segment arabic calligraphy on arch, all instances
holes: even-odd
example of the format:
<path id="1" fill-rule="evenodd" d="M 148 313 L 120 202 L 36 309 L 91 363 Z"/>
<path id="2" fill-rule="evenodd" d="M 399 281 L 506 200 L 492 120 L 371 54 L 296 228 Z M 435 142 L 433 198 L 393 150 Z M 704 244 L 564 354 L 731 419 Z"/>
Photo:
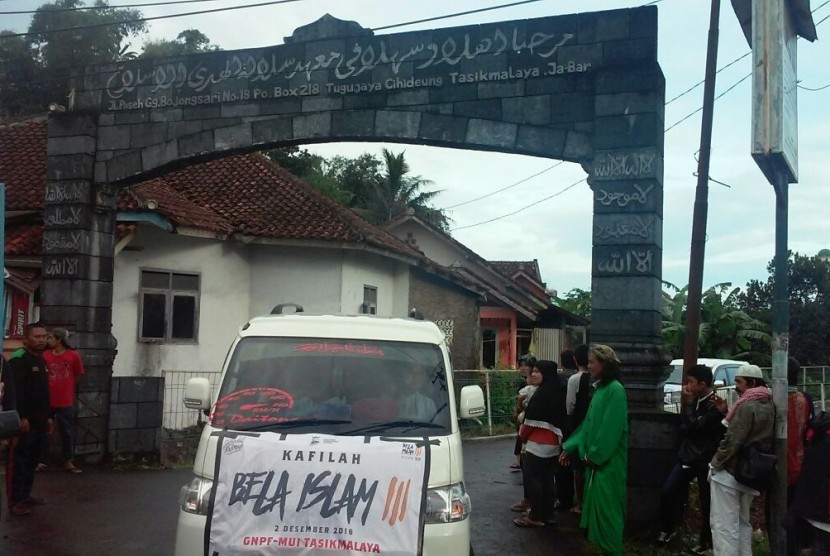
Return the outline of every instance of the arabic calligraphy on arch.
<path id="1" fill-rule="evenodd" d="M 650 250 L 637 250 L 631 249 L 622 254 L 616 252 L 612 253 L 610 257 L 600 262 L 597 267 L 597 271 L 612 274 L 635 273 L 641 273 L 643 274 L 651 272 L 653 268 L 653 252 Z"/>
<path id="2" fill-rule="evenodd" d="M 218 55 L 206 55 L 191 65 L 183 60 L 145 67 L 124 63 L 109 78 L 105 87 L 109 99 L 118 99 L 142 86 L 152 86 L 152 92 L 177 88 L 201 92 L 210 85 L 233 79 L 265 82 L 275 78 L 291 78 L 300 75 L 310 82 L 315 71 L 332 69 L 335 79 L 342 80 L 358 76 L 383 65 L 390 65 L 393 74 L 397 76 L 404 61 L 413 60 L 415 71 L 443 65 L 453 67 L 463 60 L 473 60 L 482 56 L 498 56 L 508 52 L 527 52 L 532 56 L 546 61 L 575 36 L 570 33 L 546 33 L 538 30 L 527 39 L 522 37 L 521 29 L 515 24 L 505 32 L 500 26 L 475 42 L 467 32 L 456 37 L 451 35 L 440 41 L 422 42 L 403 50 L 391 48 L 389 38 L 376 39 L 368 44 L 355 43 L 352 47 L 339 51 L 334 50 L 305 59 L 293 56 L 280 56 L 281 52 L 289 52 L 281 45 L 255 53 L 229 53 L 218 69 L 209 69 L 207 60 L 214 59 Z"/>

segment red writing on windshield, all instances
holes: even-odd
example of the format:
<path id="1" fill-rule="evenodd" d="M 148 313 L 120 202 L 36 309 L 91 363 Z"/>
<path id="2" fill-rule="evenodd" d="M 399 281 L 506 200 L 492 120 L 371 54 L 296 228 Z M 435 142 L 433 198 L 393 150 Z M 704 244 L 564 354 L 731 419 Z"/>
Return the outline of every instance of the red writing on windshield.
<path id="1" fill-rule="evenodd" d="M 298 352 L 338 353 L 350 353 L 360 355 L 383 356 L 384 352 L 380 348 L 365 345 L 347 344 L 319 343 L 308 343 L 304 344 L 299 344 L 295 346 L 293 351 Z"/>
<path id="2" fill-rule="evenodd" d="M 289 420 L 280 414 L 285 410 L 290 409 L 294 406 L 293 397 L 286 391 L 275 388 L 258 387 L 240 390 L 230 393 L 216 402 L 211 418 L 211 422 L 214 427 L 223 427 L 230 424 L 276 422 L 281 422 Z"/>

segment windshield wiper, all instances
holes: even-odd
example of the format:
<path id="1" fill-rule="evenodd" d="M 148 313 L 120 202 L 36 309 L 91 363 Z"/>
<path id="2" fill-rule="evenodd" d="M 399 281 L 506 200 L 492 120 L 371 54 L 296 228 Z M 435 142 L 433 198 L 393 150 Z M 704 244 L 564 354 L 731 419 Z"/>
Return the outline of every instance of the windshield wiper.
<path id="1" fill-rule="evenodd" d="M 300 419 L 284 421 L 277 421 L 258 424 L 258 425 L 244 429 L 239 429 L 242 431 L 251 431 L 264 430 L 274 428 L 281 430 L 309 425 L 326 425 L 349 424 L 353 422 L 349 420 L 317 419 L 311 418 L 306 418 L 304 419 Z"/>
<path id="2" fill-rule="evenodd" d="M 407 427 L 411 430 L 417 428 L 436 428 L 441 429 L 445 428 L 443 425 L 427 422 L 408 420 L 399 420 L 401 421 L 396 421 L 381 423 L 377 423 L 349 431 L 342 432 L 341 435 L 353 435 L 368 432 L 382 432 L 394 428 L 400 428 Z"/>

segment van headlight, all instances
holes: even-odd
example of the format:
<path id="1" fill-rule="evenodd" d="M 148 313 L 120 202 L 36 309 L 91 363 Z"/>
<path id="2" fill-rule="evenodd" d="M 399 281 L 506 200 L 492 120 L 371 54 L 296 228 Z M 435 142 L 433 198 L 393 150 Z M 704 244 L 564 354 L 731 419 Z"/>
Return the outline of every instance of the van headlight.
<path id="1" fill-rule="evenodd" d="M 469 496 L 466 492 L 463 481 L 447 486 L 427 489 L 426 514 L 426 523 L 450 523 L 464 520 L 470 514 L 471 508 L 471 504 Z"/>
<path id="2" fill-rule="evenodd" d="M 207 515 L 211 493 L 214 481 L 198 477 L 194 477 L 190 482 L 182 487 L 179 496 L 179 503 L 183 511 L 199 515 Z"/>

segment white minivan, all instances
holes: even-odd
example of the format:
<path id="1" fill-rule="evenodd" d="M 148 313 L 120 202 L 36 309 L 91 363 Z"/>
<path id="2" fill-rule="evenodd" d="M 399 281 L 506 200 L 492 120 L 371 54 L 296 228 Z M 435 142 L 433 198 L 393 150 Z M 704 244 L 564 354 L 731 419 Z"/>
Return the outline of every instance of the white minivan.
<path id="1" fill-rule="evenodd" d="M 743 361 L 712 358 L 697 358 L 698 364 L 705 365 L 711 368 L 713 372 L 713 388 L 719 396 L 724 397 L 731 406 L 737 398 L 737 394 L 734 389 L 734 377 L 739 367 L 748 363 Z M 672 412 L 679 412 L 683 382 L 683 359 L 674 359 L 670 364 L 672 370 L 664 385 L 664 410 Z"/>
<path id="2" fill-rule="evenodd" d="M 279 305 L 271 315 L 254 318 L 241 329 L 225 360 L 219 392 L 212 393 L 208 379 L 191 379 L 186 388 L 184 404 L 191 409 L 210 410 L 210 419 L 202 433 L 190 482 L 181 489 L 175 556 L 195 556 L 205 554 L 205 531 L 216 462 L 217 436 L 211 434 L 220 429 L 298 434 L 367 435 L 400 438 L 429 437 L 432 443 L 424 526 L 423 554 L 427 556 L 472 554 L 470 539 L 470 500 L 465 486 L 459 418 L 473 419 L 485 414 L 484 394 L 479 386 L 462 387 L 457 409 L 450 358 L 444 335 L 434 323 L 421 320 L 367 316 L 313 315 L 297 312 L 284 315 Z M 277 404 L 268 398 L 268 391 L 288 393 L 292 399 L 292 408 L 280 410 L 279 419 L 271 419 Z M 417 402 L 412 404 L 412 392 L 417 391 Z"/>

